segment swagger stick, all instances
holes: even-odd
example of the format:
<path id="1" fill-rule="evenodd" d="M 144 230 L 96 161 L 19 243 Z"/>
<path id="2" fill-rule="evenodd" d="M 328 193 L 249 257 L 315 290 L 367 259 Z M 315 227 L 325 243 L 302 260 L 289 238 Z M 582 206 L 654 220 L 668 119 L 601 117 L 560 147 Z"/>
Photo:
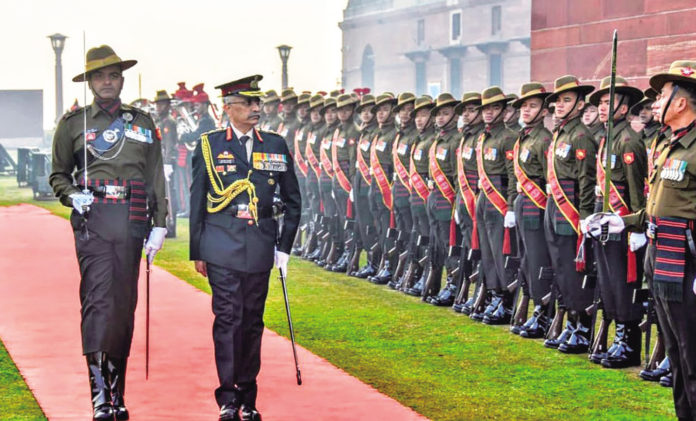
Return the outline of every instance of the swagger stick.
<path id="1" fill-rule="evenodd" d="M 295 365 L 297 382 L 298 386 L 302 384 L 301 374 L 298 361 L 295 342 L 294 330 L 292 322 L 288 296 L 285 275 L 281 269 L 279 269 L 280 279 L 283 291 L 286 313 L 288 321 L 289 327 L 290 337 L 291 341 Z"/>

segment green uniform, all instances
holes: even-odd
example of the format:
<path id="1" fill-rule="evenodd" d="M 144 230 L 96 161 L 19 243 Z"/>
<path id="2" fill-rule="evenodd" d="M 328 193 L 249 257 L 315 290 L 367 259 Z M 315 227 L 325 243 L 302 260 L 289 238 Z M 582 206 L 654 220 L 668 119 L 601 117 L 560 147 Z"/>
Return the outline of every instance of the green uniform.
<path id="1" fill-rule="evenodd" d="M 378 128 L 371 145 L 371 151 L 374 150 L 378 162 L 374 162 L 370 161 L 372 177 L 370 188 L 370 207 L 383 251 L 385 246 L 386 233 L 390 223 L 390 210 L 384 202 L 382 194 L 378 185 L 374 170 L 377 166 L 381 167 L 385 174 L 387 182 L 392 180 L 393 167 L 392 156 L 392 143 L 398 134 L 393 120 Z M 385 187 L 390 190 L 390 185 Z"/>
<path id="2" fill-rule="evenodd" d="M 344 242 L 344 228 L 348 213 L 348 206 L 354 206 L 349 201 L 349 194 L 352 187 L 352 181 L 354 177 L 357 149 L 357 144 L 360 134 L 357 127 L 350 118 L 346 123 L 339 124 L 332 146 L 331 156 L 334 166 L 334 176 L 332 182 L 332 187 L 338 215 L 338 228 L 335 239 L 341 248 Z M 348 190 L 345 190 L 341 185 L 338 178 L 338 169 L 335 165 L 337 163 L 348 182 Z M 353 211 L 351 208 L 351 220 Z"/>
<path id="3" fill-rule="evenodd" d="M 435 131 L 432 126 L 427 126 L 424 131 L 418 134 L 411 149 L 411 159 L 413 166 L 409 166 L 409 172 L 416 172 L 427 184 L 429 170 L 428 161 L 428 155 L 430 147 L 434 141 Z M 429 235 L 429 226 L 426 209 L 426 201 L 418 193 L 416 189 L 412 186 L 410 199 L 414 233 L 426 237 Z"/>

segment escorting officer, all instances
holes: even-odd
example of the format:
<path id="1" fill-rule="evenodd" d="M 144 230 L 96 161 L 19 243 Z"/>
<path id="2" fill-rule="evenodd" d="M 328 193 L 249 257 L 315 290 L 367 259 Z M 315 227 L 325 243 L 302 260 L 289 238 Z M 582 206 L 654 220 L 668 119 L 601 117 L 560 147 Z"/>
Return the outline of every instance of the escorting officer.
<path id="1" fill-rule="evenodd" d="M 73 82 L 87 82 L 94 96 L 93 104 L 65 114 L 57 126 L 54 138 L 52 168 L 50 183 L 61 203 L 74 209 L 70 217 L 81 275 L 80 289 L 82 348 L 88 364 L 94 420 L 127 420 L 129 416 L 124 401 L 126 365 L 132 340 L 139 268 L 144 239 L 148 237 L 145 249 L 150 262 L 162 246 L 166 232 L 166 199 L 161 147 L 155 124 L 148 115 L 137 109 L 121 103 L 120 96 L 124 80 L 122 72 L 136 64 L 136 60 L 121 60 L 109 46 L 103 45 L 87 51 L 85 72 L 74 77 Z M 87 148 L 87 181 L 84 170 L 85 144 Z M 148 238 L 149 221 L 155 224 Z"/>
<path id="2" fill-rule="evenodd" d="M 476 200 L 479 193 L 478 180 L 478 169 L 475 152 L 478 140 L 484 129 L 484 125 L 480 108 L 481 102 L 481 94 L 477 92 L 468 92 L 463 95 L 462 100 L 455 110 L 455 114 L 461 114 L 464 124 L 461 138 L 457 153 L 457 182 L 458 190 L 456 195 L 454 216 L 461 234 L 461 250 L 460 257 L 462 261 L 460 265 L 464 273 L 460 274 L 460 280 L 464 276 L 471 276 L 480 259 L 480 250 L 477 229 L 474 224 L 476 216 Z M 460 291 L 457 297 L 458 301 L 453 306 L 453 310 L 469 315 L 473 306 L 476 294 L 472 294 L 471 298 L 461 295 L 467 291 Z M 476 286 L 477 291 L 481 292 L 481 277 Z"/>
<path id="3" fill-rule="evenodd" d="M 165 90 L 161 90 L 156 93 L 154 101 L 156 109 L 156 123 L 162 139 L 162 150 L 167 192 L 168 202 L 169 207 L 167 214 L 167 238 L 176 237 L 176 215 L 177 211 L 175 207 L 176 200 L 172 200 L 176 195 L 173 174 L 178 155 L 177 146 L 177 126 L 176 122 L 171 115 L 171 99 Z"/>
<path id="4" fill-rule="evenodd" d="M 406 91 L 398 96 L 395 112 L 399 118 L 399 126 L 396 137 L 391 147 L 393 167 L 392 191 L 394 219 L 397 232 L 396 245 L 398 256 L 398 261 L 392 277 L 388 284 L 393 289 L 400 289 L 399 281 L 405 270 L 411 231 L 413 226 L 413 221 L 410 206 L 410 197 L 411 187 L 409 175 L 409 164 L 411 148 L 418 134 L 411 115 L 414 108 L 415 95 Z"/>
<path id="5" fill-rule="evenodd" d="M 487 324 L 504 324 L 509 322 L 512 314 L 513 296 L 506 288 L 511 281 L 505 267 L 505 255 L 512 255 L 512 242 L 515 237 L 513 229 L 517 225 L 513 207 L 517 194 L 513 158 L 513 150 L 517 134 L 506 127 L 504 120 L 505 108 L 508 100 L 499 87 L 493 86 L 483 91 L 481 106 L 483 120 L 486 126 L 479 139 L 476 150 L 480 191 L 476 205 L 476 218 L 481 254 L 481 268 L 484 274 L 486 287 L 491 297 L 491 301 L 485 311 L 481 320 Z"/>
<path id="6" fill-rule="evenodd" d="M 621 368 L 640 364 L 641 342 L 641 332 L 639 326 L 642 316 L 642 303 L 633 301 L 633 293 L 642 283 L 643 271 L 639 262 L 643 261 L 647 240 L 644 233 L 611 234 L 606 241 L 594 241 L 593 250 L 597 265 L 597 279 L 605 321 L 615 320 L 616 325 L 614 342 L 606 352 L 593 353 L 589 359 L 608 368 Z M 647 176 L 647 157 L 644 143 L 638 134 L 632 130 L 626 118 L 630 108 L 643 98 L 642 90 L 629 86 L 622 76 L 616 76 L 611 152 L 606 150 L 606 136 L 601 138 L 596 162 L 597 176 L 597 202 L 595 210 L 601 211 L 605 192 L 605 168 L 607 164 L 611 165 L 609 204 L 612 211 L 624 216 L 645 208 L 645 180 Z M 609 107 L 611 76 L 601 80 L 600 88 L 590 96 L 590 102 L 599 108 L 599 120 L 606 124 L 612 112 Z"/>
<path id="7" fill-rule="evenodd" d="M 544 297 L 551 291 L 552 269 L 543 226 L 544 215 L 547 203 L 546 185 L 547 163 L 546 154 L 551 143 L 552 134 L 544 127 L 543 122 L 547 111 L 543 100 L 549 95 L 541 83 L 531 82 L 522 85 L 519 99 L 513 102 L 513 106 L 521 110 L 521 116 L 525 126 L 520 132 L 514 147 L 513 158 L 517 189 L 519 194 L 514 204 L 514 209 L 518 235 L 523 246 L 520 269 L 528 285 L 530 297 L 535 305 L 533 315 L 521 326 L 510 330 L 527 338 L 540 338 L 546 336 L 553 314 L 553 306 L 542 302 Z"/>
<path id="8" fill-rule="evenodd" d="M 300 188 L 301 196 L 306 199 L 303 200 L 302 213 L 300 224 L 300 229 L 293 245 L 293 254 L 298 255 L 302 255 L 303 245 L 302 232 L 309 234 L 310 208 L 307 198 L 306 181 L 310 171 L 309 164 L 306 159 L 305 152 L 309 130 L 309 126 L 311 122 L 309 116 L 309 103 L 311 96 L 308 92 L 299 95 L 297 103 L 296 116 L 298 123 L 293 135 L 292 150 L 295 163 L 295 170 Z"/>
<path id="9" fill-rule="evenodd" d="M 430 193 L 427 183 L 429 170 L 428 155 L 435 134 L 432 123 L 431 110 L 435 105 L 431 96 L 424 95 L 415 100 L 412 116 L 418 134 L 411 148 L 409 167 L 409 174 L 411 190 L 410 194 L 411 214 L 413 221 L 407 259 L 408 265 L 398 285 L 403 291 L 407 291 L 423 275 L 423 267 L 419 261 L 425 256 L 429 240 L 429 224 L 426 207 L 427 199 Z"/>
<path id="10" fill-rule="evenodd" d="M 588 226 L 589 230 L 599 229 L 602 224 L 609 224 L 609 233 L 620 233 L 626 228 L 632 232 L 643 232 L 646 226 L 650 241 L 645 262 L 646 275 L 652 280 L 651 288 L 667 351 L 673 370 L 673 392 L 676 414 L 680 420 L 696 420 L 696 335 L 693 328 L 696 324 L 696 261 L 696 246 L 694 242 L 696 214 L 696 128 L 696 61 L 673 61 L 668 72 L 656 74 L 650 78 L 650 86 L 660 94 L 661 117 L 663 124 L 670 126 L 673 134 L 655 162 L 655 169 L 649 177 L 650 191 L 646 208 L 635 213 L 620 217 L 615 212 Z"/>
<path id="11" fill-rule="evenodd" d="M 591 318 L 584 310 L 593 303 L 594 287 L 583 288 L 583 275 L 586 263 L 580 252 L 583 236 L 580 230 L 580 221 L 591 214 L 594 206 L 596 171 L 594 159 L 596 152 L 595 143 L 588 129 L 580 120 L 585 96 L 595 89 L 590 85 L 581 85 L 576 76 L 568 75 L 555 80 L 553 93 L 545 99 L 547 103 L 555 103 L 555 114 L 560 124 L 555 130 L 552 144 L 547 154 L 547 190 L 550 194 L 543 223 L 556 284 L 560 292 L 559 305 L 570 310 L 566 327 L 557 338 L 549 339 L 543 345 L 567 353 L 582 353 L 588 349 Z"/>
<path id="12" fill-rule="evenodd" d="M 262 98 L 263 110 L 263 120 L 260 124 L 260 129 L 267 131 L 276 131 L 282 122 L 282 119 L 279 113 L 278 107 L 280 103 L 280 98 L 275 90 L 267 90 Z"/>
<path id="13" fill-rule="evenodd" d="M 264 326 L 263 315 L 273 261 L 283 273 L 287 275 L 287 263 L 300 219 L 301 199 L 292 159 L 284 139 L 276 134 L 255 129 L 260 113 L 258 82 L 263 76 L 255 75 L 215 87 L 222 90 L 225 113 L 229 116 L 230 127 L 203 134 L 194 154 L 191 196 L 190 241 L 190 259 L 194 261 L 196 270 L 208 278 L 212 291 L 212 305 L 215 316 L 213 331 L 216 363 L 220 385 L 214 393 L 220 409 L 220 420 L 239 420 L 240 405 L 243 420 L 262 420 L 256 408 L 257 385 L 256 380 L 260 367 L 260 346 Z M 277 187 L 285 208 L 282 231 L 278 236 L 278 223 L 273 217 L 273 197 Z"/>
<path id="14" fill-rule="evenodd" d="M 315 95 L 311 97 L 309 106 L 310 122 L 307 128 L 305 153 L 304 155 L 309 166 L 308 176 L 306 180 L 306 185 L 307 199 L 309 202 L 311 219 L 310 230 L 303 254 L 303 258 L 310 260 L 319 259 L 321 252 L 321 248 L 318 239 L 318 234 L 323 231 L 322 222 L 322 211 L 320 194 L 319 189 L 319 178 L 321 174 L 321 169 L 319 160 L 321 144 L 321 137 L 324 130 L 324 123 L 322 115 L 322 109 L 324 105 L 324 98 L 320 95 Z"/>
<path id="15" fill-rule="evenodd" d="M 374 249 L 377 239 L 373 216 L 370 207 L 369 193 L 372 176 L 370 172 L 370 154 L 372 142 L 378 127 L 372 110 L 375 103 L 374 95 L 366 94 L 361 97 L 355 112 L 359 114 L 361 122 L 360 133 L 356 155 L 356 170 L 353 185 L 353 196 L 355 200 L 356 213 L 361 246 L 367 253 L 366 265 L 349 275 L 364 279 L 375 275 L 379 264 L 380 256 Z"/>
<path id="16" fill-rule="evenodd" d="M 345 247 L 346 242 L 349 238 L 353 244 L 357 238 L 352 235 L 353 226 L 347 227 L 346 222 L 354 223 L 354 217 L 352 183 L 355 173 L 356 153 L 357 143 L 360 133 L 354 122 L 353 114 L 357 100 L 349 94 L 340 94 L 336 100 L 337 113 L 339 124 L 333 132 L 331 151 L 331 159 L 334 173 L 332 183 L 332 189 L 336 205 L 338 219 L 336 224 L 337 230 L 334 238 L 340 258 L 329 269 L 335 272 L 346 272 L 353 247 Z"/>

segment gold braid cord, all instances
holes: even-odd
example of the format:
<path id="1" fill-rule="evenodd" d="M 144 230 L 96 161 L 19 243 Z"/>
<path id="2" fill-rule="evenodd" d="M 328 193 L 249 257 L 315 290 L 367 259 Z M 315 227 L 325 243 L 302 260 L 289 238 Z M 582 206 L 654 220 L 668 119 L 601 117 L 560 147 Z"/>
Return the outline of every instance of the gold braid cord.
<path id="1" fill-rule="evenodd" d="M 215 195 L 208 192 L 207 197 L 209 204 L 206 209 L 210 213 L 216 213 L 224 209 L 235 198 L 241 193 L 246 192 L 249 197 L 249 211 L 255 222 L 258 224 L 258 211 L 257 207 L 258 203 L 254 184 L 249 180 L 253 170 L 249 170 L 247 177 L 236 181 L 226 187 L 213 167 L 212 158 L 212 154 L 207 134 L 203 134 L 201 138 L 202 155 L 206 165 L 206 169 Z"/>

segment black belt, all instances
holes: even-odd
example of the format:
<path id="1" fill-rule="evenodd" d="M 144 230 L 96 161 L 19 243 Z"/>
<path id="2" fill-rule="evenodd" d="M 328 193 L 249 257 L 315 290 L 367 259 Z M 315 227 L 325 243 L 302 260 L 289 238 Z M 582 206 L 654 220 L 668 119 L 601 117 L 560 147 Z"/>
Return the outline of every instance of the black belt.
<path id="1" fill-rule="evenodd" d="M 252 219 L 248 209 L 248 205 L 244 204 L 242 205 L 229 205 L 220 212 L 226 214 L 236 217 L 244 219 Z M 272 218 L 272 207 L 259 207 L 257 214 L 258 218 Z"/>
<path id="2" fill-rule="evenodd" d="M 88 190 L 92 192 L 95 197 L 108 199 L 112 199 L 125 200 L 129 199 L 131 195 L 131 191 L 129 186 L 103 185 L 97 186 L 87 186 Z"/>

